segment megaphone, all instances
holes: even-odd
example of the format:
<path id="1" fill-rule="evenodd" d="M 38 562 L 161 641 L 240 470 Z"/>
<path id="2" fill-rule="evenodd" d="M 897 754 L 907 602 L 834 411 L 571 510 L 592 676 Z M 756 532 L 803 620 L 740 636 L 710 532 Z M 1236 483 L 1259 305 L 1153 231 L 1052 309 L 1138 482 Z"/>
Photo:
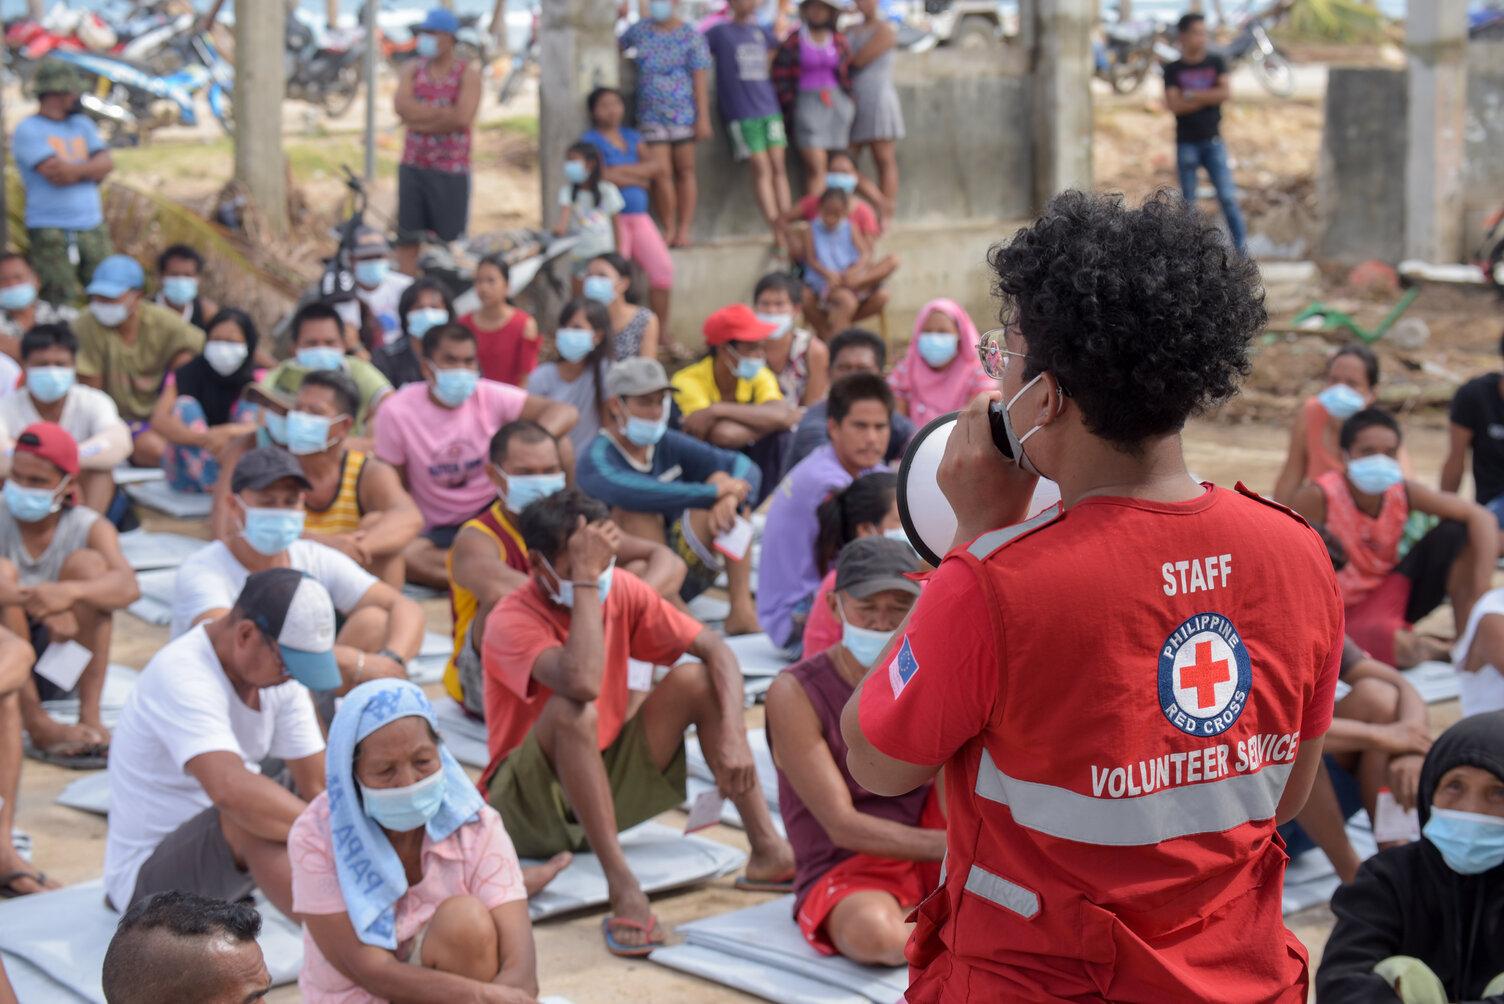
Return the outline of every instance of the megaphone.
<path id="1" fill-rule="evenodd" d="M 929 565 L 937 567 L 951 547 L 958 528 L 958 521 L 950 504 L 938 486 L 938 469 L 948 441 L 961 413 L 957 411 L 937 417 L 916 433 L 909 443 L 899 469 L 897 488 L 897 503 L 903 528 L 912 546 Z M 1031 517 L 1061 501 L 1059 487 L 1052 481 L 1040 478 L 1027 515 Z M 993 439 L 1004 459 L 1013 463 L 1012 453 L 1002 426 L 1000 403 L 994 401 L 989 410 Z"/>

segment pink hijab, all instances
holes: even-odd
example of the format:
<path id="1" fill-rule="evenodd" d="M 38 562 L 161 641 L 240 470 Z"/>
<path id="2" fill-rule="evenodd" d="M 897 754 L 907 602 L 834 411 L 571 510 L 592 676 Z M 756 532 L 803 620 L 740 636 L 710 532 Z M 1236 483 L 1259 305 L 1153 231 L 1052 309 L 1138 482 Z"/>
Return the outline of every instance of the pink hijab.
<path id="1" fill-rule="evenodd" d="M 985 374 L 978 355 L 979 333 L 966 311 L 956 301 L 937 297 L 918 311 L 907 355 L 898 362 L 888 380 L 896 395 L 907 404 L 909 417 L 920 427 L 941 415 L 964 408 L 977 394 L 996 388 L 996 382 Z M 930 314 L 936 311 L 944 313 L 954 321 L 959 333 L 957 356 L 942 371 L 931 368 L 919 354 L 918 339 Z"/>

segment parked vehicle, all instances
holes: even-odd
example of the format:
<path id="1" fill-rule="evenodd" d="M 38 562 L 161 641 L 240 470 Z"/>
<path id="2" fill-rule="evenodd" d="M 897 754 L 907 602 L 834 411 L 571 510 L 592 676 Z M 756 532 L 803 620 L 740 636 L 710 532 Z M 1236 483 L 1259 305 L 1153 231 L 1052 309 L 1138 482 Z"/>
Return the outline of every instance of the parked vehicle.
<path id="1" fill-rule="evenodd" d="M 1504 205 L 1500 205 L 1485 221 L 1485 231 L 1484 236 L 1474 257 L 1475 262 L 1498 292 L 1501 298 L 1504 298 Z"/>
<path id="2" fill-rule="evenodd" d="M 328 29 L 323 20 L 300 8 L 295 8 L 287 20 L 285 64 L 287 80 L 287 97 L 320 106 L 327 115 L 336 118 L 345 114 L 359 95 L 362 82 L 365 47 L 363 33 L 357 29 Z"/>
<path id="3" fill-rule="evenodd" d="M 921 3 L 916 1 L 915 8 L 905 20 L 912 27 L 930 35 L 940 44 L 968 50 L 986 49 L 1019 34 L 1019 0 L 925 0 Z"/>
<path id="4" fill-rule="evenodd" d="M 1473 39 L 1504 39 L 1504 0 L 1488 0 L 1469 9 L 1469 37 Z"/>
<path id="5" fill-rule="evenodd" d="M 1116 21 L 1104 22 L 1102 26 L 1102 41 L 1094 45 L 1095 75 L 1109 84 L 1116 93 L 1127 95 L 1139 89 L 1157 64 L 1156 46 L 1160 30 L 1155 22 L 1146 19 L 1126 22 Z"/>
<path id="6" fill-rule="evenodd" d="M 1288 13 L 1295 0 L 1278 0 L 1264 11 L 1250 13 L 1239 26 L 1237 34 L 1227 46 L 1216 49 L 1226 59 L 1230 73 L 1240 62 L 1247 61 L 1260 82 L 1268 92 L 1277 97 L 1288 98 L 1294 91 L 1294 73 L 1289 61 L 1272 40 L 1269 33 Z"/>
<path id="7" fill-rule="evenodd" d="M 514 97 L 521 85 L 522 80 L 531 72 L 540 66 L 541 51 L 539 30 L 540 12 L 535 8 L 530 15 L 530 28 L 524 44 L 510 53 L 511 64 L 499 88 L 499 101 L 504 104 Z"/>

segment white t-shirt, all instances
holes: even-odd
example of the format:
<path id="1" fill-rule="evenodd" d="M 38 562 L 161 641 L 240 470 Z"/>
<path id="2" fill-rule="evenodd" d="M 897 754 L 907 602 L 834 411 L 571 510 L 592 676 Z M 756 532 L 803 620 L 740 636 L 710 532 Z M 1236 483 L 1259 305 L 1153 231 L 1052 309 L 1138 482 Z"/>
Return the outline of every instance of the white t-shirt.
<path id="1" fill-rule="evenodd" d="M 0 353 L 0 399 L 15 396 L 15 392 L 20 384 L 22 369 L 19 364 L 8 355 Z"/>
<path id="2" fill-rule="evenodd" d="M 400 329 L 399 304 L 401 295 L 412 282 L 412 278 L 400 272 L 389 271 L 381 283 L 371 290 L 357 284 L 356 293 L 380 322 L 384 331 L 388 333 Z"/>
<path id="3" fill-rule="evenodd" d="M 89 442 L 116 427 L 128 438 L 129 433 L 114 401 L 103 390 L 76 383 L 65 397 L 59 423 L 81 447 L 80 458 L 83 467 L 90 467 L 89 460 L 106 444 Z M 43 421 L 29 392 L 23 390 L 0 397 L 0 440 L 9 445 L 28 425 Z M 0 354 L 0 358 L 9 362 L 9 358 Z"/>
<path id="4" fill-rule="evenodd" d="M 1472 609 L 1464 632 L 1452 651 L 1454 669 L 1458 677 L 1461 712 L 1463 717 L 1504 709 L 1504 674 L 1499 667 L 1486 664 L 1471 674 L 1463 670 L 1482 618 L 1492 614 L 1504 614 L 1504 588 L 1492 590 L 1481 597 Z"/>
<path id="5" fill-rule="evenodd" d="M 325 747 L 308 690 L 294 680 L 260 691 L 260 711 L 246 706 L 236 694 L 204 630 L 203 625 L 163 647 L 148 664 L 129 695 L 113 736 L 108 777 L 111 799 L 105 860 L 105 887 L 112 904 L 124 909 L 135 887 L 140 868 L 164 838 L 213 803 L 184 765 L 204 753 L 226 751 L 241 757 L 249 770 L 259 772 L 259 763 L 269 756 L 290 761 L 318 754 Z"/>
<path id="6" fill-rule="evenodd" d="M 175 638 L 189 631 L 196 618 L 207 611 L 232 608 L 249 573 L 222 541 L 215 541 L 202 548 L 181 564 L 174 581 L 172 608 L 171 635 Z M 290 567 L 307 574 L 326 588 L 337 611 L 346 615 L 357 606 L 366 593 L 378 580 L 347 555 L 325 545 L 310 540 L 297 540 L 288 549 Z"/>

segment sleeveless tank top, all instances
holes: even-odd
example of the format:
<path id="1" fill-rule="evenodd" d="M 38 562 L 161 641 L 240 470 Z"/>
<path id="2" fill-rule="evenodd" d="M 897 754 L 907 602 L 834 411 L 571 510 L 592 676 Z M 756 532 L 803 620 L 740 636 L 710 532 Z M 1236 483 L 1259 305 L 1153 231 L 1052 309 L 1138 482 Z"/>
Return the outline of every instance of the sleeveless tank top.
<path id="1" fill-rule="evenodd" d="M 1305 429 L 1306 461 L 1304 480 L 1314 481 L 1323 475 L 1334 471 L 1342 472 L 1344 467 L 1335 449 L 1337 445 L 1336 434 L 1330 424 L 1331 416 L 1314 396 L 1303 404 L 1302 415 Z"/>
<path id="2" fill-rule="evenodd" d="M 646 332 L 651 311 L 645 308 L 640 308 L 622 329 L 612 334 L 612 348 L 615 360 L 619 361 L 634 357 L 638 354 Z"/>
<path id="3" fill-rule="evenodd" d="M 306 507 L 305 528 L 310 533 L 325 535 L 352 533 L 358 530 L 364 513 L 359 501 L 358 488 L 367 458 L 364 452 L 351 450 L 346 451 L 341 461 L 339 484 L 334 498 L 329 506 L 321 510 Z"/>
<path id="4" fill-rule="evenodd" d="M 446 692 L 456 701 L 464 703 L 464 694 L 457 663 L 468 640 L 469 630 L 477 613 L 479 604 L 475 594 L 456 583 L 453 572 L 453 549 L 445 557 L 450 587 L 451 609 L 453 628 L 453 644 L 452 657 L 445 669 L 443 681 Z M 499 500 L 480 515 L 466 522 L 460 529 L 474 528 L 485 534 L 495 542 L 499 556 L 507 566 L 523 574 L 529 574 L 527 551 L 520 532 L 513 526 Z"/>
<path id="5" fill-rule="evenodd" d="M 858 785 L 846 766 L 848 748 L 841 734 L 841 713 L 855 688 L 842 678 L 830 654 L 823 652 L 785 670 L 801 684 L 820 722 L 823 735 L 857 810 L 866 814 L 910 826 L 918 826 L 932 784 L 925 784 L 904 796 L 890 797 L 875 795 Z M 852 856 L 854 852 L 836 846 L 812 812 L 805 806 L 781 770 L 778 774 L 779 807 L 796 860 L 795 888 L 796 892 L 795 915 L 816 882 L 833 867 Z M 768 734 L 770 747 L 775 740 L 770 727 Z"/>
<path id="6" fill-rule="evenodd" d="M 454 173 L 469 172 L 471 130 L 467 127 L 459 131 L 441 134 L 425 134 L 407 130 L 402 162 L 404 166 Z M 426 60 L 419 64 L 414 77 L 414 96 L 419 103 L 432 107 L 452 107 L 457 103 L 467 64 L 457 60 L 448 75 L 439 80 L 430 75 L 431 62 Z"/>
<path id="7" fill-rule="evenodd" d="M 1344 546 L 1349 562 L 1337 575 L 1345 605 L 1351 607 L 1367 597 L 1393 570 L 1399 560 L 1398 549 L 1409 513 L 1408 498 L 1403 481 L 1385 491 L 1378 516 L 1373 518 L 1358 508 L 1342 471 L 1331 471 L 1315 479 L 1326 499 L 1326 527 Z"/>
<path id="8" fill-rule="evenodd" d="M 17 569 L 20 585 L 27 587 L 58 580 L 62 565 L 69 556 L 86 545 L 89 533 L 99 514 L 81 505 L 74 505 L 62 510 L 51 539 L 41 555 L 34 557 L 28 552 L 21 536 L 20 526 L 4 506 L 0 504 L 0 553 L 14 563 Z"/>

